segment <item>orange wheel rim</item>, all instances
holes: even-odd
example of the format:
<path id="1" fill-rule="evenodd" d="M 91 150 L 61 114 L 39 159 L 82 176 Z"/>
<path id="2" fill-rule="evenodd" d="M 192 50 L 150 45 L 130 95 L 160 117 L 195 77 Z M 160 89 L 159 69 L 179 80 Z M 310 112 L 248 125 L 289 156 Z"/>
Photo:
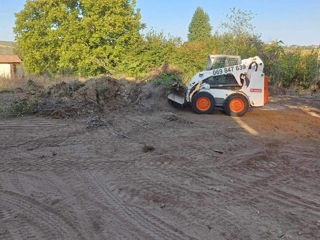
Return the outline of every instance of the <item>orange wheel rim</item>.
<path id="1" fill-rule="evenodd" d="M 236 99 L 231 100 L 230 105 L 230 110 L 233 112 L 238 113 L 243 111 L 245 107 L 245 104 L 243 100 L 239 98 L 234 98 Z"/>
<path id="2" fill-rule="evenodd" d="M 199 97 L 197 100 L 196 104 L 197 108 L 201 111 L 208 111 L 206 110 L 210 109 L 211 105 L 211 102 L 209 98 L 207 97 Z"/>

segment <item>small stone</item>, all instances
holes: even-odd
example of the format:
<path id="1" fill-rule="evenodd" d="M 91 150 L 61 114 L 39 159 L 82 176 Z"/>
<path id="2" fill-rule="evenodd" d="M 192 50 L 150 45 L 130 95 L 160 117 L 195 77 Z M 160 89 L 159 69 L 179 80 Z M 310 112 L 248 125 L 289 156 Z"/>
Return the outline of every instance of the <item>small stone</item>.
<path id="1" fill-rule="evenodd" d="M 171 113 L 166 113 L 168 114 L 163 115 L 163 118 L 168 121 L 177 121 L 178 119 L 178 118 L 175 114 Z"/>
<path id="2" fill-rule="evenodd" d="M 146 145 L 144 145 L 143 149 L 142 149 L 144 153 L 151 152 L 152 152 L 156 149 L 152 146 Z"/>
<path id="3" fill-rule="evenodd" d="M 219 187 L 215 186 L 209 186 L 209 188 L 207 189 L 212 190 L 217 192 L 221 192 L 221 189 Z"/>
<path id="4" fill-rule="evenodd" d="M 52 199 L 51 205 L 55 205 L 60 202 L 60 199 L 54 199 L 53 201 Z"/>
<path id="5" fill-rule="evenodd" d="M 88 129 L 97 128 L 103 126 L 107 125 L 106 124 L 100 117 L 101 116 L 92 116 L 94 117 L 90 117 L 87 121 L 87 127 Z"/>

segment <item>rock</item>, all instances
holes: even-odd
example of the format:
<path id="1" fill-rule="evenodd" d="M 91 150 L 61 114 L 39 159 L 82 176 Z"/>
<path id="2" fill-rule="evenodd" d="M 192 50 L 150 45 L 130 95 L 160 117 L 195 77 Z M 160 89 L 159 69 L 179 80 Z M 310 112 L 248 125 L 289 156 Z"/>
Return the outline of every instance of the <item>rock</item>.
<path id="1" fill-rule="evenodd" d="M 163 119 L 170 121 L 177 121 L 179 119 L 175 114 L 171 113 L 166 113 L 162 115 Z"/>
<path id="2" fill-rule="evenodd" d="M 87 128 L 97 128 L 103 126 L 107 125 L 106 124 L 100 117 L 101 116 L 92 116 L 94 117 L 90 117 L 87 121 Z"/>
<path id="3" fill-rule="evenodd" d="M 144 145 L 142 150 L 143 150 L 144 153 L 151 152 L 152 152 L 156 149 L 152 146 Z"/>

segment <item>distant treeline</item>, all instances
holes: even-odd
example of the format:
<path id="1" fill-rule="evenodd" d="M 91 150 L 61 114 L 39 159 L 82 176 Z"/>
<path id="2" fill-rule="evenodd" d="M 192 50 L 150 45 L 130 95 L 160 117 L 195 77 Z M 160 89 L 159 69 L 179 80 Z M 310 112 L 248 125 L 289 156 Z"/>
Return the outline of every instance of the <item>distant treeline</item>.
<path id="1" fill-rule="evenodd" d="M 183 42 L 180 38 L 176 38 L 152 31 L 146 34 L 140 32 L 146 26 L 140 22 L 141 17 L 139 10 L 135 10 L 135 1 L 128 0 L 106 1 L 88 0 L 84 1 L 72 0 L 63 0 L 58 2 L 46 0 L 40 1 L 28 1 L 22 11 L 16 15 L 17 19 L 15 30 L 19 54 L 24 60 L 24 65 L 29 72 L 40 74 L 44 73 L 55 74 L 78 74 L 86 76 L 91 75 L 123 73 L 128 76 L 141 77 L 166 64 L 174 65 L 181 73 L 186 82 L 196 73 L 205 69 L 207 57 L 213 50 L 218 54 L 240 55 L 243 59 L 259 55 L 265 63 L 265 72 L 270 78 L 271 83 L 285 87 L 298 86 L 306 88 L 316 81 L 318 49 L 312 49 L 307 50 L 302 47 L 285 47 L 281 41 L 275 41 L 269 44 L 264 43 L 259 35 L 255 34 L 254 28 L 252 24 L 253 14 L 250 12 L 232 9 L 225 22 L 212 34 L 212 28 L 209 22 L 209 16 L 201 8 L 197 9 L 189 27 L 188 41 Z"/>

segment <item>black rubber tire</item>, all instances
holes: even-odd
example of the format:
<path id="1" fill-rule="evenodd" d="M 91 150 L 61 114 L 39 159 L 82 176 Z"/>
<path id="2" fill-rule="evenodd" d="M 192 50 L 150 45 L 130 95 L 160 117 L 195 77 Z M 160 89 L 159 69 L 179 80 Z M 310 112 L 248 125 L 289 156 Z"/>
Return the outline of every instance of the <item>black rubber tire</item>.
<path id="1" fill-rule="evenodd" d="M 247 99 L 244 95 L 240 94 L 231 94 L 226 100 L 224 106 L 225 113 L 230 116 L 236 116 L 240 117 L 244 115 L 248 110 L 249 108 L 249 104 Z M 230 108 L 230 103 L 233 99 L 237 99 L 235 98 L 240 98 L 244 103 L 244 109 L 240 112 L 233 112 Z"/>
<path id="2" fill-rule="evenodd" d="M 215 107 L 215 102 L 214 98 L 210 93 L 206 92 L 198 92 L 192 97 L 192 101 L 191 104 L 193 112 L 200 114 L 208 114 L 212 113 Z M 209 109 L 205 111 L 203 111 L 199 109 L 198 108 L 196 102 L 197 104 L 197 100 L 201 97 L 206 97 L 210 100 L 211 104 Z"/>

